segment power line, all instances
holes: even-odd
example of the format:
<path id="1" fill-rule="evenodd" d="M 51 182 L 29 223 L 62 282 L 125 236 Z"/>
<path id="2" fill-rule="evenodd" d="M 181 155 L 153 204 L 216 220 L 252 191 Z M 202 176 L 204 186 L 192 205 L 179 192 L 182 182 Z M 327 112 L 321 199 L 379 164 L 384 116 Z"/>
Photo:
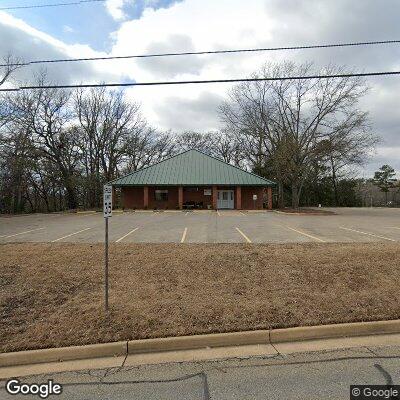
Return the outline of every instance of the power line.
<path id="1" fill-rule="evenodd" d="M 383 41 L 354 42 L 331 44 L 311 45 L 280 47 L 270 47 L 264 48 L 244 49 L 222 50 L 206 51 L 180 52 L 162 53 L 144 54 L 120 56 L 89 57 L 79 58 L 34 60 L 24 63 L 17 63 L 7 65 L 9 66 L 26 66 L 35 64 L 56 63 L 91 61 L 112 60 L 124 59 L 145 58 L 161 57 L 182 56 L 216 54 L 248 53 L 255 52 L 281 51 L 284 50 L 297 50 L 314 49 L 331 48 L 346 47 L 365 46 L 387 44 L 399 44 L 400 40 L 385 40 Z M 0 64 L 0 67 L 8 66 L 5 64 Z M 103 0 L 94 0 L 98 2 Z"/>
<path id="2" fill-rule="evenodd" d="M 87 3 L 101 2 L 105 2 L 107 0 L 79 0 L 81 1 L 69 2 L 60 3 L 46 4 L 40 4 L 24 6 L 19 6 L 1 7 L 0 10 L 9 10 L 28 9 L 38 8 L 55 7 L 64 6 L 79 5 Z"/>
<path id="3" fill-rule="evenodd" d="M 49 89 L 62 89 L 85 88 L 114 87 L 124 87 L 147 86 L 177 85 L 198 84 L 221 83 L 255 82 L 264 81 L 275 81 L 298 80 L 321 79 L 337 78 L 358 77 L 385 76 L 396 75 L 400 75 L 400 71 L 385 71 L 381 72 L 351 73 L 324 75 L 292 76 L 275 77 L 255 78 L 220 79 L 212 80 L 201 80 L 179 81 L 140 82 L 114 83 L 88 84 L 55 85 L 35 86 L 21 86 L 18 88 L 14 88 L 0 89 L 0 92 L 13 92 L 26 90 Z"/>

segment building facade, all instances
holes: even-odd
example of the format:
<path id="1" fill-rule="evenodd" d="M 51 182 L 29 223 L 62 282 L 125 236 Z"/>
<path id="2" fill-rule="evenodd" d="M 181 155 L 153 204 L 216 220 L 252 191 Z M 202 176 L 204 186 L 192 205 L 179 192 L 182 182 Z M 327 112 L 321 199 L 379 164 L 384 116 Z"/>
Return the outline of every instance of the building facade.
<path id="1" fill-rule="evenodd" d="M 123 209 L 255 209 L 272 208 L 272 189 L 274 182 L 231 165 L 196 150 L 190 150 L 110 182 L 114 187 L 121 189 L 121 201 Z"/>

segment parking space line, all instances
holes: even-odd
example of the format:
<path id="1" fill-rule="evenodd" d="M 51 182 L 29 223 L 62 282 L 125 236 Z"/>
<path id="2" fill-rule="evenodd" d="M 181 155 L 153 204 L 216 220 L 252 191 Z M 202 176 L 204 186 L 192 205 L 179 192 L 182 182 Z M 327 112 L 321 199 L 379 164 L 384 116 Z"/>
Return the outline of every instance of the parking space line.
<path id="1" fill-rule="evenodd" d="M 186 226 L 185 228 L 181 239 L 181 243 L 185 243 L 184 242 L 186 238 L 188 228 Z"/>
<path id="2" fill-rule="evenodd" d="M 240 214 L 246 216 L 246 214 L 241 211 L 239 211 Z"/>
<path id="3" fill-rule="evenodd" d="M 217 212 L 218 216 L 222 216 L 221 215 L 220 213 L 218 209 Z"/>
<path id="4" fill-rule="evenodd" d="M 248 243 L 252 243 L 250 239 L 237 227 L 236 228 L 236 229 L 244 238 Z"/>
<path id="5" fill-rule="evenodd" d="M 340 229 L 342 229 L 355 232 L 366 235 L 383 239 L 395 242 L 397 241 L 394 239 L 389 238 L 382 236 L 367 232 L 365 232 L 349 228 L 343 227 L 341 225 Z"/>
<path id="6" fill-rule="evenodd" d="M 399 229 L 400 231 L 400 227 L 389 227 L 387 228 L 394 229 Z"/>
<path id="7" fill-rule="evenodd" d="M 35 229 L 22 232 L 15 234 L 5 236 L 7 235 L 2 236 L 5 238 L 8 238 L 17 236 L 25 234 L 36 231 L 45 229 L 43 228 L 39 228 Z"/>
<path id="8" fill-rule="evenodd" d="M 84 229 L 73 233 L 51 241 L 51 243 L 53 243 L 61 240 L 72 236 L 91 229 L 93 228 L 86 228 Z"/>
<path id="9" fill-rule="evenodd" d="M 139 227 L 135 228 L 123 236 L 117 240 L 116 239 L 116 243 L 120 242 L 121 241 L 128 236 L 140 228 L 137 228 Z"/>
<path id="10" fill-rule="evenodd" d="M 303 235 L 307 237 L 311 238 L 320 242 L 321 242 L 325 243 L 326 241 L 322 239 L 317 237 L 304 232 L 293 228 L 288 226 L 286 226 L 280 225 L 288 229 Z"/>

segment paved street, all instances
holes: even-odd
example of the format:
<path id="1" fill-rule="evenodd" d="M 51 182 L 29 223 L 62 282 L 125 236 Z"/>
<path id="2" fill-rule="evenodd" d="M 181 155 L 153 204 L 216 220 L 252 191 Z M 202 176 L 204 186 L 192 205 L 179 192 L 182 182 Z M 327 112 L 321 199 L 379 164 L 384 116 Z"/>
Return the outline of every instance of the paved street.
<path id="1" fill-rule="evenodd" d="M 400 240 L 400 209 L 341 208 L 343 209 L 328 209 L 337 215 L 289 215 L 275 212 L 219 211 L 198 211 L 132 212 L 122 213 L 115 212 L 110 221 L 110 242 L 187 243 L 284 243 L 311 242 L 395 242 Z M 0 218 L 0 243 L 11 242 L 102 242 L 104 238 L 104 220 L 101 213 L 83 213 L 81 214 L 38 214 Z"/>
<path id="2" fill-rule="evenodd" d="M 21 378 L 23 382 L 44 382 L 51 378 L 63 385 L 63 394 L 54 398 L 69 400 L 95 399 L 130 400 L 135 399 L 148 400 L 152 399 L 173 400 L 207 400 L 216 399 L 220 400 L 245 399 L 259 400 L 272 399 L 310 400 L 315 399 L 348 399 L 350 384 L 400 384 L 400 345 L 381 347 L 366 346 L 350 349 L 329 350 L 304 353 L 265 355 L 214 361 L 171 363 L 139 366 L 135 365 L 103 369 L 40 375 L 33 377 Z M 0 398 L 6 400 L 31 398 L 26 396 L 10 396 L 5 393 L 3 383 L 0 393 Z"/>

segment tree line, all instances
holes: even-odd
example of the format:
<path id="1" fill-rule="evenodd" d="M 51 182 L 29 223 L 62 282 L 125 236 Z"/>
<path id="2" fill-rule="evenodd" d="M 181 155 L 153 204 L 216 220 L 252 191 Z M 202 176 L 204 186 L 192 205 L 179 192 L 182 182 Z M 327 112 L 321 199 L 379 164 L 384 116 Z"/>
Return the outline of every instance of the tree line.
<path id="1" fill-rule="evenodd" d="M 175 133 L 170 131 L 162 131 L 152 126 L 141 112 L 140 104 L 130 99 L 121 91 L 102 88 L 69 90 L 44 88 L 28 91 L 7 93 L 0 97 L 0 208 L 2 212 L 31 212 L 100 207 L 103 183 L 132 172 L 188 149 L 195 148 L 227 162 L 278 182 L 275 199 L 279 207 L 306 205 L 357 205 L 356 185 L 353 168 L 364 165 L 380 138 L 373 133 L 367 112 L 359 108 L 360 101 L 368 89 L 364 80 L 358 77 L 347 77 L 247 82 L 234 86 L 218 111 L 222 127 L 220 131 Z M 277 65 L 267 64 L 252 77 L 304 77 L 315 72 L 314 65 L 285 62 Z M 347 72 L 344 67 L 330 66 L 319 73 L 331 74 Z M 0 76 L 0 85 L 8 80 L 14 71 L 9 67 Z M 49 83 L 44 72 L 37 80 L 38 87 Z"/>

